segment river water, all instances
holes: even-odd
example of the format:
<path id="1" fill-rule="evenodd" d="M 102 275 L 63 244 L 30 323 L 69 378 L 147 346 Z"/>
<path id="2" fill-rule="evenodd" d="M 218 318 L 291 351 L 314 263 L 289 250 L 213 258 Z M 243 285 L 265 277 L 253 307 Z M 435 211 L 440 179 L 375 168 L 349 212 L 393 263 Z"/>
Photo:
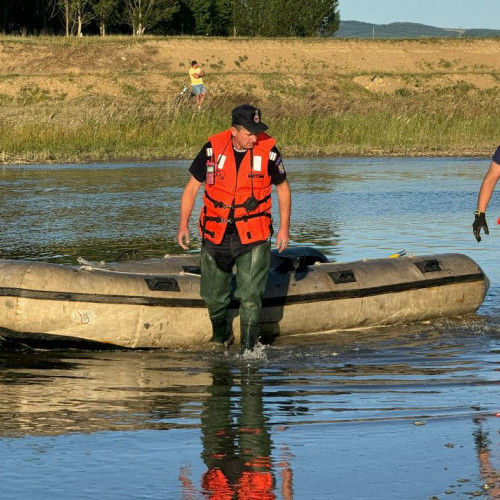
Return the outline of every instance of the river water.
<path id="1" fill-rule="evenodd" d="M 0 343 L 0 499 L 369 499 L 500 498 L 500 397 L 500 275 L 498 262 L 498 197 L 493 197 L 488 214 L 491 234 L 477 245 L 470 231 L 477 193 L 489 161 L 482 158 L 291 159 L 286 164 L 293 193 L 292 236 L 293 245 L 315 245 L 336 262 L 387 256 L 401 250 L 419 255 L 446 252 L 462 252 L 474 258 L 490 278 L 491 288 L 478 313 L 469 317 L 312 337 L 306 335 L 265 347 L 254 359 L 240 358 L 235 348 L 226 353 L 197 349 L 165 351 L 101 351 L 62 349 L 37 349 Z M 178 206 L 189 162 L 0 167 L 0 256 L 74 264 L 79 255 L 89 260 L 114 260 L 123 249 L 137 249 L 146 257 L 179 252 L 175 240 Z M 193 223 L 193 252 L 200 248 Z"/>

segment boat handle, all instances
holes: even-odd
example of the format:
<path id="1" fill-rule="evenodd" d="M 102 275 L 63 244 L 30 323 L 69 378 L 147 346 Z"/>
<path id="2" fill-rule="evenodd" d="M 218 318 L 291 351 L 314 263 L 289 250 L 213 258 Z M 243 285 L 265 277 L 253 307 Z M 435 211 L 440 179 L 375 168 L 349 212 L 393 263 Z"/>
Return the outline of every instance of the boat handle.
<path id="1" fill-rule="evenodd" d="M 176 279 L 167 277 L 151 277 L 149 278 L 145 278 L 145 281 L 149 289 L 153 291 L 180 291 L 180 288 Z"/>
<path id="2" fill-rule="evenodd" d="M 346 283 L 356 282 L 356 279 L 354 273 L 351 269 L 345 269 L 347 270 L 343 270 L 334 272 L 329 272 L 328 274 L 335 284 L 339 284 Z"/>
<path id="3" fill-rule="evenodd" d="M 440 266 L 439 261 L 436 259 L 428 259 L 430 260 L 425 260 L 417 262 L 415 262 L 415 264 L 422 273 L 435 272 L 440 271 L 442 270 Z"/>
<path id="4" fill-rule="evenodd" d="M 200 266 L 187 266 L 185 265 L 181 267 L 185 273 L 200 275 L 201 275 L 201 271 Z"/>

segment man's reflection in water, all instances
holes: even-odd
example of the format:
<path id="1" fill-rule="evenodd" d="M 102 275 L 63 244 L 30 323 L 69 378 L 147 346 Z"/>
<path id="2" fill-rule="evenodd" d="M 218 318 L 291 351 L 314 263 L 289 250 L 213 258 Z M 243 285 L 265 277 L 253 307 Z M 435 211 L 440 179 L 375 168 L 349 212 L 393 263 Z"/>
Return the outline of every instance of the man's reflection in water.
<path id="1" fill-rule="evenodd" d="M 485 431 L 482 424 L 483 418 L 478 417 L 473 420 L 477 424 L 477 428 L 474 433 L 475 443 L 479 461 L 481 477 L 486 486 L 487 494 L 489 498 L 500 499 L 500 473 L 498 469 L 496 469 L 492 463 L 492 458 L 491 443 L 487 431 Z"/>
<path id="2" fill-rule="evenodd" d="M 275 480 L 271 458 L 272 445 L 264 410 L 262 394 L 262 377 L 257 368 L 243 367 L 239 386 L 234 384 L 236 378 L 227 364 L 222 362 L 212 367 L 213 384 L 209 389 L 210 394 L 205 403 L 201 419 L 203 445 L 202 458 L 208 469 L 202 476 L 202 488 L 205 495 L 214 500 L 251 499 L 269 500 L 278 498 L 275 493 Z M 276 467 L 282 468 L 282 484 L 281 499 L 292 500 L 292 477 L 288 462 L 283 459 Z M 189 480 L 181 473 L 181 478 L 184 488 L 185 498 L 192 498 L 188 490 L 194 491 L 188 486 Z"/>

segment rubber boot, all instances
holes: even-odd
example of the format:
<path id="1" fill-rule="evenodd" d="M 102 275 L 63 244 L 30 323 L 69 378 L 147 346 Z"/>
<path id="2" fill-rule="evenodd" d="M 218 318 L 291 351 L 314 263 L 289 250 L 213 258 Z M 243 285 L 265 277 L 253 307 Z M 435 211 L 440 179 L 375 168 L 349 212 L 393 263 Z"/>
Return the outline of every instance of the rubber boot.
<path id="1" fill-rule="evenodd" d="M 222 344 L 227 348 L 234 343 L 234 335 L 231 326 L 228 321 L 225 313 L 220 315 L 210 318 L 212 325 L 212 337 L 209 342 L 214 342 Z"/>
<path id="2" fill-rule="evenodd" d="M 200 293 L 207 306 L 212 326 L 212 337 L 210 341 L 222 344 L 227 347 L 234 342 L 234 337 L 231 326 L 228 321 L 226 312 L 230 301 L 231 284 L 232 274 L 221 271 L 217 266 L 215 261 L 209 253 L 202 247 L 200 260 L 201 270 L 201 278 Z"/>
<path id="3" fill-rule="evenodd" d="M 236 273 L 236 279 L 237 285 L 234 296 L 240 303 L 239 314 L 240 312 L 241 338 L 241 352 L 253 349 L 258 339 L 260 333 L 259 326 L 259 322 L 262 303 L 262 297 L 265 290 L 268 277 L 270 258 L 270 242 L 265 243 L 255 247 L 249 252 L 238 257 L 236 261 L 237 272 Z"/>
<path id="4" fill-rule="evenodd" d="M 240 354 L 243 354 L 246 350 L 253 351 L 255 345 L 259 337 L 259 328 L 258 323 L 252 322 L 248 323 L 244 322 L 241 322 L 241 337 Z"/>

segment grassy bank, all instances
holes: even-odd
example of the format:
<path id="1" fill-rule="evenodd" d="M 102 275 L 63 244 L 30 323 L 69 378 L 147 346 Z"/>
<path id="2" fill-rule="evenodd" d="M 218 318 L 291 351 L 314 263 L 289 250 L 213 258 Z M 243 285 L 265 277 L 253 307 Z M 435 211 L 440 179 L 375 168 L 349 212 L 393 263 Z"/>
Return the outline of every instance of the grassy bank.
<path id="1" fill-rule="evenodd" d="M 483 101 L 484 109 L 468 109 L 453 107 L 452 103 L 435 98 L 435 109 L 425 109 L 419 97 L 407 97 L 396 102 L 383 99 L 362 111 L 356 105 L 345 111 L 310 111 L 297 107 L 280 112 L 280 107 L 267 102 L 258 102 L 266 112 L 265 120 L 270 126 L 270 131 L 278 140 L 281 149 L 286 156 L 354 155 L 488 155 L 498 140 L 498 119 L 488 110 L 495 109 L 494 99 Z M 79 162 L 136 159 L 145 160 L 192 157 L 210 134 L 227 126 L 231 107 L 240 101 L 236 99 L 217 109 L 209 104 L 199 113 L 189 104 L 172 115 L 169 106 L 147 107 L 131 103 L 129 109 L 114 110 L 101 108 L 94 116 L 88 108 L 84 116 L 66 123 L 51 118 L 51 108 L 26 106 L 26 116 L 0 131 L 1 160 L 5 163 L 30 162 Z M 250 95 L 242 98 L 241 102 L 256 102 Z"/>
<path id="2" fill-rule="evenodd" d="M 302 116 L 291 119 L 277 119 L 272 122 L 271 134 L 279 139 L 279 147 L 286 156 L 405 155 L 423 156 L 428 155 L 461 156 L 490 154 L 492 147 L 498 140 L 498 127 L 494 117 L 484 117 L 479 120 L 471 120 L 467 117 L 455 117 L 452 122 L 446 114 L 410 116 L 400 118 L 389 113 L 373 116 L 344 114 L 333 117 Z M 212 132 L 223 129 L 227 124 L 219 115 L 207 113 L 202 117 L 194 114 L 185 118 L 165 125 L 157 121 L 115 121 L 112 126 L 84 124 L 70 128 L 59 125 L 29 126 L 23 125 L 4 130 L 1 134 L 2 163 L 43 162 L 80 162 L 137 159 L 150 160 L 193 157 Z M 193 130 L 194 120 L 198 126 Z"/>
<path id="3" fill-rule="evenodd" d="M 347 155 L 489 155 L 498 141 L 498 121 L 494 112 L 500 104 L 500 78 L 497 68 L 483 64 L 474 66 L 457 59 L 432 59 L 434 52 L 443 53 L 443 43 L 435 42 L 426 59 L 416 59 L 414 71 L 397 71 L 397 60 L 393 69 L 375 72 L 375 67 L 336 66 L 334 76 L 325 79 L 323 72 L 331 71 L 326 62 L 317 61 L 321 51 L 307 56 L 316 46 L 309 41 L 305 45 L 307 50 L 295 66 L 285 56 L 288 42 L 283 42 L 283 59 L 275 55 L 274 63 L 267 55 L 253 61 L 244 54 L 252 52 L 252 41 L 244 40 L 236 58 L 223 52 L 205 66 L 213 71 L 207 79 L 208 94 L 203 110 L 198 113 L 191 98 L 175 106 L 175 98 L 186 82 L 187 66 L 168 41 L 153 41 L 131 44 L 129 40 L 64 44 L 33 39 L 30 43 L 3 42 L 2 58 L 10 50 L 13 57 L 25 60 L 25 66 L 9 67 L 4 60 L 0 80 L 0 105 L 2 109 L 0 135 L 0 160 L 4 163 L 37 162 L 80 162 L 134 159 L 145 160 L 192 157 L 210 134 L 226 127 L 233 107 L 246 101 L 261 106 L 272 135 L 278 139 L 280 148 L 286 156 Z M 338 41 L 317 50 L 352 50 L 351 45 Z M 393 43 L 379 46 L 384 50 L 401 49 Z M 369 52 L 373 47 L 365 43 L 354 49 Z M 269 48 L 266 41 L 255 41 L 255 47 Z M 180 52 L 188 41 L 179 40 L 177 44 Z M 400 42 L 407 51 L 415 44 Z M 97 60 L 96 48 L 105 53 Z M 45 65 L 36 66 L 45 55 Z M 117 58 L 118 48 L 125 54 Z"/>

